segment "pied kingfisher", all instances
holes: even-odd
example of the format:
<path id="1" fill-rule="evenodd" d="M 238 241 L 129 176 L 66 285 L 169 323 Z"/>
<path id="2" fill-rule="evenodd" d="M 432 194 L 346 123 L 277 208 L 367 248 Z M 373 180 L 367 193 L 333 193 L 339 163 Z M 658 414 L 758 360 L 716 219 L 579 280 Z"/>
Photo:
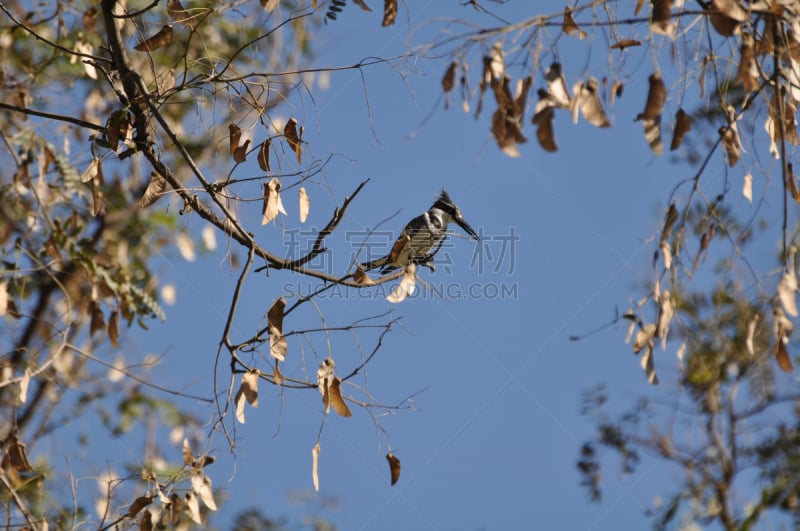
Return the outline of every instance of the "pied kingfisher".
<path id="1" fill-rule="evenodd" d="M 475 240 L 479 239 L 478 235 L 464 219 L 459 208 L 450 198 L 446 191 L 442 190 L 441 194 L 428 211 L 412 219 L 405 227 L 396 241 L 390 253 L 383 257 L 363 264 L 359 267 L 365 271 L 381 267 L 382 274 L 414 263 L 426 264 L 432 258 L 442 241 L 446 237 L 448 224 L 453 222 L 457 224 Z"/>

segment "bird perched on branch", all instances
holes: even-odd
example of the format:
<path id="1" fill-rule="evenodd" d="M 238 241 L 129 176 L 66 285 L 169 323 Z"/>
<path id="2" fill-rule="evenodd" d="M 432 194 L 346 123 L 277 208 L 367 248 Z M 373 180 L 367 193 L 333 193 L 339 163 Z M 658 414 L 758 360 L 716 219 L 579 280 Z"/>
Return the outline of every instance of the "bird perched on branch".
<path id="1" fill-rule="evenodd" d="M 381 267 L 381 274 L 415 263 L 424 265 L 431 260 L 446 236 L 448 226 L 452 221 L 462 228 L 472 239 L 479 240 L 478 235 L 465 220 L 459 208 L 450 198 L 446 191 L 442 190 L 441 194 L 428 211 L 414 218 L 407 224 L 394 244 L 390 253 L 384 257 L 359 265 L 362 270 L 367 271 Z"/>

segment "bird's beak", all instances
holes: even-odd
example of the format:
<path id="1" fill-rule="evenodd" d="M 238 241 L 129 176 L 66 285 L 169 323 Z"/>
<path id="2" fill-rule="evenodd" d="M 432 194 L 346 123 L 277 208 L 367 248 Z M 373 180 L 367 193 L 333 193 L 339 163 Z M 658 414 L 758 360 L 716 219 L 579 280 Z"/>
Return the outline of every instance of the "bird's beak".
<path id="1" fill-rule="evenodd" d="M 480 239 L 478 235 L 472 227 L 466 222 L 462 216 L 460 216 L 453 220 L 468 234 L 469 234 L 472 239 L 478 240 Z"/>

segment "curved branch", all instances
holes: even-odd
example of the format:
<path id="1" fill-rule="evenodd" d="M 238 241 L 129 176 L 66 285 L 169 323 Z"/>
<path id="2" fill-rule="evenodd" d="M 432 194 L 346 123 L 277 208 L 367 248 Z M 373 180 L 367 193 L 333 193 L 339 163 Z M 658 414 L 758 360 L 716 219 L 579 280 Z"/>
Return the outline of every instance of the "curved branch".
<path id="1" fill-rule="evenodd" d="M 105 127 L 99 125 L 66 115 L 62 115 L 16 106 L 0 101 L 0 109 L 4 109 L 22 114 L 50 119 L 56 121 L 66 122 L 85 128 L 101 132 L 105 131 Z"/>
<path id="2" fill-rule="evenodd" d="M 47 39 L 19 20 L 7 9 L 3 3 L 0 3 L 0 9 L 17 25 L 36 39 L 43 42 L 48 45 L 69 55 L 86 58 L 99 62 L 111 63 L 112 61 L 106 58 L 84 53 L 69 49 Z"/>

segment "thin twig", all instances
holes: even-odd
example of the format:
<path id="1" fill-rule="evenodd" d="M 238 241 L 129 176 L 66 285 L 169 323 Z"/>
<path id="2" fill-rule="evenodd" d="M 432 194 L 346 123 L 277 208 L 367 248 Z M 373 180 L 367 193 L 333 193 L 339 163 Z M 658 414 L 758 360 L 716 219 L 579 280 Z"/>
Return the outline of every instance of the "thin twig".
<path id="1" fill-rule="evenodd" d="M 371 353 L 353 371 L 345 377 L 342 378 L 342 381 L 346 381 L 360 373 L 358 372 L 365 367 L 377 353 L 380 349 L 382 345 L 384 337 L 391 331 L 393 325 L 401 319 L 399 317 L 388 322 L 385 328 L 378 338 L 377 342 Z"/>
<path id="2" fill-rule="evenodd" d="M 0 483 L 7 489 L 19 511 L 24 517 L 27 523 L 30 527 L 31 531 L 39 531 L 38 521 L 33 516 L 27 507 L 26 503 L 18 494 L 16 490 L 12 486 L 9 481 L 6 473 L 4 469 L 0 468 Z"/>
<path id="3" fill-rule="evenodd" d="M 101 132 L 105 131 L 105 127 L 70 116 L 65 115 L 61 115 L 13 105 L 0 101 L 0 108 L 26 115 L 35 116 L 50 119 L 56 121 L 66 122 L 85 128 Z"/>
<path id="4" fill-rule="evenodd" d="M 113 62 L 107 58 L 84 53 L 73 50 L 60 45 L 45 38 L 21 21 L 16 18 L 6 7 L 4 3 L 0 3 L 0 9 L 16 24 L 36 39 L 41 41 L 55 49 L 59 50 L 69 55 L 86 58 L 97 62 L 108 63 Z"/>

